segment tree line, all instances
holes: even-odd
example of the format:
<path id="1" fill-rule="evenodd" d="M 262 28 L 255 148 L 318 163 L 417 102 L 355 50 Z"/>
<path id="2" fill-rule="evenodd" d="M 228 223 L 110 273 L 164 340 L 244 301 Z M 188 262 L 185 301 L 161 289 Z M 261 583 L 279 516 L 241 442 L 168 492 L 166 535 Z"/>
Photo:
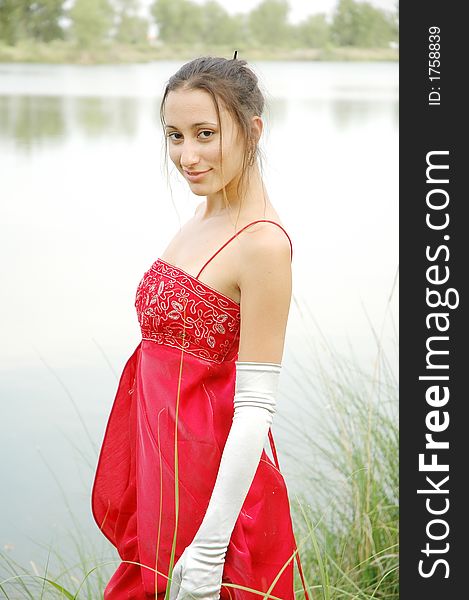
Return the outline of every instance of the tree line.
<path id="1" fill-rule="evenodd" d="M 151 27 L 156 25 L 156 43 L 172 46 L 182 46 L 196 43 L 239 47 L 323 48 L 328 46 L 374 48 L 387 47 L 398 39 L 398 2 L 392 14 L 379 9 L 369 3 L 352 0 L 339 0 L 330 19 L 323 13 L 309 16 L 300 23 L 288 23 L 289 5 L 287 0 L 263 0 L 248 13 L 229 14 L 216 0 L 206 0 L 202 5 L 190 0 L 155 0 L 150 6 L 150 18 L 141 17 L 139 0 L 75 0 L 71 6 L 69 1 L 59 0 L 0 0 L 0 40 L 9 45 L 14 45 L 25 39 L 45 43 L 58 39 L 70 41 L 84 47 L 92 47 L 103 43 L 150 44 L 148 33 Z"/>

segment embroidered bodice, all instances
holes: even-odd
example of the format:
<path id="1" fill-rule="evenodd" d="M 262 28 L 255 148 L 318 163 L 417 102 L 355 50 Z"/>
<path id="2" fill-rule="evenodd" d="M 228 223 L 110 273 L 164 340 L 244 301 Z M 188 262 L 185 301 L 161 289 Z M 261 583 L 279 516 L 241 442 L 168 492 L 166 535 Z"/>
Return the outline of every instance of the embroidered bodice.
<path id="1" fill-rule="evenodd" d="M 230 350 L 239 338 L 240 312 L 239 305 L 233 300 L 176 267 L 159 258 L 144 275 L 138 287 L 135 304 L 142 333 L 142 338 L 181 349 L 201 358 L 217 362 L 225 360 Z"/>

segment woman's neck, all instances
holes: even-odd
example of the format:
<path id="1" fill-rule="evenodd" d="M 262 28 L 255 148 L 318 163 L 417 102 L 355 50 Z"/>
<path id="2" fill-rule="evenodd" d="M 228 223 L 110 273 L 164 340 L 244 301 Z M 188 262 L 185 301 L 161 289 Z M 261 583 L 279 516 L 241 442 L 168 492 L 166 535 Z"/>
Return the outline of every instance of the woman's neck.
<path id="1" fill-rule="evenodd" d="M 238 215 L 242 218 L 243 215 L 255 214 L 264 210 L 265 205 L 270 203 L 267 192 L 258 168 L 257 164 L 250 171 L 244 191 L 241 189 L 241 196 L 237 195 L 237 179 L 230 183 L 226 190 L 226 194 L 229 206 L 227 207 L 225 199 L 222 190 L 206 197 L 205 203 L 200 212 L 200 218 L 203 220 L 215 217 L 231 215 Z"/>

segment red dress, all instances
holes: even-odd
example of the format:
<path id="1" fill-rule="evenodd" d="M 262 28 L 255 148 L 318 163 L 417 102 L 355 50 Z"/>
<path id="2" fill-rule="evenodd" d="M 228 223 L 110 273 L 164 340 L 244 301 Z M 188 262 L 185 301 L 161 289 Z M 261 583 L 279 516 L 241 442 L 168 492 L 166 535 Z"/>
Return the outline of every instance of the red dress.
<path id="1" fill-rule="evenodd" d="M 117 549 L 122 561 L 105 588 L 104 600 L 126 600 L 163 599 L 167 588 L 172 547 L 175 542 L 173 566 L 195 535 L 205 514 L 216 479 L 223 449 L 231 426 L 234 409 L 235 371 L 239 342 L 240 308 L 238 303 L 198 279 L 203 269 L 224 246 L 249 225 L 262 221 L 277 223 L 263 219 L 248 224 L 224 244 L 207 262 L 195 277 L 159 258 L 144 275 L 138 286 L 135 304 L 143 338 L 124 367 L 107 425 L 96 469 L 91 498 L 93 516 L 101 531 Z M 269 593 L 282 600 L 294 600 L 293 561 L 295 557 L 303 580 L 301 565 L 296 549 L 286 485 L 279 468 L 272 434 L 269 429 L 269 439 L 276 465 L 263 450 L 255 476 L 235 525 L 225 559 L 223 582 L 249 587 L 266 592 L 281 569 L 287 565 Z M 222 584 L 220 600 L 257 600 L 261 596 Z M 179 482 L 176 496 L 175 481 Z"/>

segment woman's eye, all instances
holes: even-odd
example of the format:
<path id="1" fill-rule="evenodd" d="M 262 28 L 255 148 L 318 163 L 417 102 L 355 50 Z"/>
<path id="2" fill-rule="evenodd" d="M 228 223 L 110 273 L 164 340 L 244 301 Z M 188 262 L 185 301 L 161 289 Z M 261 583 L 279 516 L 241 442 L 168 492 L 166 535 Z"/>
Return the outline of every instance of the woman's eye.
<path id="1" fill-rule="evenodd" d="M 177 135 L 182 135 L 176 132 L 171 132 L 167 134 L 167 137 L 173 140 L 174 141 L 178 141 L 179 138 L 176 138 L 178 139 L 172 137 L 172 136 Z"/>
<path id="2" fill-rule="evenodd" d="M 207 130 L 203 130 L 205 131 L 201 131 L 200 134 L 210 134 L 210 136 L 205 137 L 206 136 L 202 136 L 204 140 L 205 139 L 209 139 L 209 138 L 214 132 Z"/>

